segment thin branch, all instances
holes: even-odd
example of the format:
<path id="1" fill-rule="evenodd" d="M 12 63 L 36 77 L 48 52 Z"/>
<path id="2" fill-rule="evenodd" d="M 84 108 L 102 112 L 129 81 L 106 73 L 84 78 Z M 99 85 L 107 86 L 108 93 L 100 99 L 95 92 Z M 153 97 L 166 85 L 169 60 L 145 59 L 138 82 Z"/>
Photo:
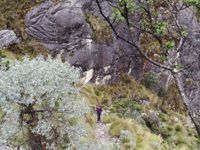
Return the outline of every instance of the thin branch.
<path id="1" fill-rule="evenodd" d="M 179 92 L 183 101 L 183 103 L 186 107 L 187 109 L 188 107 L 188 113 L 194 124 L 199 136 L 200 136 L 200 131 L 195 119 L 194 118 L 195 113 L 190 109 L 190 102 L 191 102 L 189 98 L 186 96 L 184 87 L 183 82 L 182 80 L 181 82 L 182 76 L 181 78 L 182 74 L 183 73 L 176 73 L 178 74 L 173 74 L 173 76 L 177 84 Z"/>
<path id="2" fill-rule="evenodd" d="M 186 38 L 184 37 L 183 36 L 180 40 L 179 44 L 176 50 L 177 52 L 181 52 L 179 51 L 181 50 L 183 45 L 184 45 Z"/>
<path id="3" fill-rule="evenodd" d="M 138 50 L 142 56 L 148 61 L 156 66 L 167 70 L 173 72 L 173 69 L 164 65 L 161 64 L 150 59 L 143 51 L 139 43 L 137 42 L 135 43 L 131 42 L 128 40 L 119 35 L 118 33 L 111 22 L 110 21 L 105 15 L 102 10 L 102 8 L 99 2 L 99 0 L 96 0 L 97 5 L 99 9 L 100 13 L 109 25 L 113 31 L 116 37 L 121 40 L 127 43 L 135 48 L 136 48 L 137 52 Z"/>

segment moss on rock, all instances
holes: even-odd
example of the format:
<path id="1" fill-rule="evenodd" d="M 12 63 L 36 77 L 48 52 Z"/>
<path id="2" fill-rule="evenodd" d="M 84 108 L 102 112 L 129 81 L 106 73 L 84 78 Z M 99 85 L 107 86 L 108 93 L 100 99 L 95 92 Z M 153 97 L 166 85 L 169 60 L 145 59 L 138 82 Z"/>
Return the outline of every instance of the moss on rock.
<path id="1" fill-rule="evenodd" d="M 88 12 L 87 12 L 85 16 L 86 16 L 86 20 L 90 26 L 93 32 L 93 39 L 98 43 L 106 43 L 108 44 L 112 42 L 113 41 L 112 32 L 110 28 L 108 26 L 100 17 L 96 16 L 95 16 L 92 14 Z"/>

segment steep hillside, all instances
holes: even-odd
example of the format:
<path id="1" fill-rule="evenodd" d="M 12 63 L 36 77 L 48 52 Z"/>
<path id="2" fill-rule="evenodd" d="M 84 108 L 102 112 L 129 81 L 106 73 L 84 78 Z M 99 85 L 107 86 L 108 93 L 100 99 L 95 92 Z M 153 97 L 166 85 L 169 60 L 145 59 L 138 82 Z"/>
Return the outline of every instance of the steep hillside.
<path id="1" fill-rule="evenodd" d="M 82 90 L 84 97 L 89 100 L 91 107 L 95 108 L 96 104 L 101 103 L 104 109 L 102 125 L 106 126 L 106 131 L 113 139 L 117 143 L 119 148 L 123 150 L 156 150 L 154 149 L 163 150 L 198 150 L 200 141 L 192 123 L 186 113 L 176 108 L 180 111 L 174 111 L 168 106 L 162 106 L 163 101 L 168 101 L 168 99 L 162 99 L 153 93 L 148 89 L 138 83 L 132 78 L 128 76 L 123 76 L 120 82 L 110 85 L 85 85 Z M 95 123 L 95 114 L 88 116 L 87 120 L 92 126 L 96 126 L 96 128 L 99 128 L 99 125 Z M 105 138 L 104 136 L 101 138 Z M 110 142 L 111 140 L 107 140 Z"/>
<path id="2" fill-rule="evenodd" d="M 54 140 L 45 139 L 44 133 L 36 137 L 40 137 L 40 141 L 51 142 L 55 142 L 61 134 L 62 130 L 55 132 L 60 126 L 56 123 L 60 121 L 65 125 L 78 125 L 70 131 L 72 135 L 78 131 L 77 136 L 79 140 L 75 139 L 75 144 L 70 142 L 66 127 L 62 129 L 67 133 L 61 138 L 62 144 L 57 149 L 48 147 L 40 142 L 44 150 L 159 150 L 200 150 L 200 139 L 193 123 L 200 127 L 200 85 L 200 60 L 199 50 L 200 33 L 199 14 L 200 2 L 196 0 L 185 0 L 181 1 L 173 0 L 159 1 L 161 0 L 140 1 L 143 5 L 137 5 L 130 0 L 106 0 L 100 1 L 101 11 L 95 0 L 0 0 L 0 31 L 7 30 L 14 32 L 19 42 L 0 48 L 0 73 L 9 70 L 9 60 L 2 64 L 2 58 L 22 61 L 25 54 L 32 59 L 43 54 L 45 63 L 48 55 L 61 57 L 60 63 L 66 62 L 75 67 L 80 69 L 82 83 L 77 76 L 77 84 L 70 82 L 69 89 L 73 86 L 77 94 L 74 98 L 79 100 L 84 99 L 84 104 L 79 103 L 75 106 L 73 100 L 70 104 L 78 109 L 72 110 L 67 104 L 66 107 L 77 113 L 81 112 L 81 116 L 78 120 L 76 115 L 64 122 L 59 118 L 63 112 L 59 113 L 54 116 L 56 127 L 48 124 L 53 130 L 47 128 L 45 122 L 41 123 L 43 129 L 50 132 L 49 136 Z M 4 126 L 7 130 L 2 129 L 2 124 L 7 120 L 6 113 L 2 111 L 7 99 L 1 97 L 9 91 L 8 95 L 14 102 L 15 100 L 11 79 L 7 88 L 4 82 L 0 82 L 0 136 L 10 132 L 11 128 Z M 20 130 L 8 145 L 1 145 L 2 139 L 0 139 L 0 150 L 5 150 L 4 146 L 13 147 L 30 148 L 30 143 L 27 139 L 34 140 L 38 138 L 24 136 L 24 130 Z M 44 119 L 42 115 L 32 115 L 34 107 L 30 109 L 27 104 L 19 106 L 21 112 L 26 111 L 25 115 L 20 114 L 22 126 L 29 128 L 31 118 L 35 119 L 35 125 L 39 125 L 38 120 Z M 48 118 L 53 117 L 47 105 L 49 99 L 59 101 L 61 95 L 70 94 L 64 98 L 74 95 L 63 85 L 66 89 L 60 95 L 55 92 L 55 98 L 45 98 L 46 93 L 51 94 L 54 88 L 61 84 L 59 80 L 50 90 L 40 97 L 44 102 L 45 110 L 36 109 L 36 112 L 49 112 Z M 101 123 L 96 121 L 96 105 L 101 105 L 103 110 Z M 43 76 L 44 84 L 49 83 L 59 78 L 65 70 L 57 76 L 47 80 L 52 74 Z M 183 93 L 189 100 L 189 104 L 183 102 L 181 93 L 175 74 L 181 83 Z M 40 69 L 37 65 L 33 65 L 35 73 L 30 79 L 35 79 L 31 85 L 37 80 L 40 85 L 36 77 L 38 68 L 42 71 L 49 68 Z M 15 97 L 26 95 L 32 100 L 38 97 L 22 93 L 30 88 L 28 84 L 27 88 Z M 52 111 L 58 110 L 59 102 L 53 104 Z M 125 14 L 125 3 L 130 11 L 129 15 Z M 4 38 L 4 35 L 0 33 L 0 46 Z M 158 63 L 162 68 L 153 66 Z M 83 112 L 84 108 L 87 108 L 87 113 Z M 56 71 L 60 66 L 50 71 Z M 61 81 L 68 80 L 68 76 Z M 34 71 L 30 71 L 27 77 Z M 31 88 L 32 92 L 36 90 Z"/>

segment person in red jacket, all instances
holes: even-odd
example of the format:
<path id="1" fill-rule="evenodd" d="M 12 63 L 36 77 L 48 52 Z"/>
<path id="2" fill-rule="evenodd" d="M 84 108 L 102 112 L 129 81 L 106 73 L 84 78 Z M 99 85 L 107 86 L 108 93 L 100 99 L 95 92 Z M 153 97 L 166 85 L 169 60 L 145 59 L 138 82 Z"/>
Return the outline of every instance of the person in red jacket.
<path id="1" fill-rule="evenodd" d="M 97 122 L 100 122 L 101 120 L 102 107 L 99 105 L 98 104 L 96 108 L 97 118 Z"/>

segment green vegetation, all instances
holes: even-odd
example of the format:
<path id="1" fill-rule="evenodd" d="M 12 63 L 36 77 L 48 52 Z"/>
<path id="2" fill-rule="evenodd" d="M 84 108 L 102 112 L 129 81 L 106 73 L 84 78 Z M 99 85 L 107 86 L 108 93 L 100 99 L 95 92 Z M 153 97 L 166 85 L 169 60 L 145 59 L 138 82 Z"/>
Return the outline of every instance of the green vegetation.
<path id="1" fill-rule="evenodd" d="M 140 112 L 141 108 L 142 110 L 141 105 L 139 105 L 136 101 L 127 99 L 116 99 L 112 104 L 110 110 L 112 113 L 116 113 L 119 115 L 117 116 L 123 117 L 127 117 L 136 115 L 139 110 Z"/>
<path id="2" fill-rule="evenodd" d="M 175 111 L 179 111 L 181 113 L 185 113 L 186 111 L 186 109 L 181 99 L 181 97 L 176 84 L 175 83 L 171 84 L 168 88 L 168 89 L 165 93 L 165 94 L 162 98 L 162 107 L 163 109 L 167 107 Z"/>
<path id="3" fill-rule="evenodd" d="M 118 119 L 112 123 L 111 124 L 109 131 L 109 134 L 110 132 L 111 136 L 115 136 L 120 137 L 120 139 L 122 143 L 122 148 L 127 149 L 137 149 L 148 150 L 161 149 L 162 138 L 156 135 L 149 133 L 151 132 L 141 126 L 136 122 L 132 121 L 134 120 L 120 119 Z"/>
<path id="4" fill-rule="evenodd" d="M 0 51 L 0 58 L 5 58 L 6 56 L 2 51 L 1 49 Z"/>
<path id="5" fill-rule="evenodd" d="M 179 99 L 176 86 L 172 85 L 166 95 L 168 96 L 161 98 L 154 94 L 148 89 L 138 83 L 132 78 L 128 76 L 122 76 L 120 82 L 110 85 L 85 85 L 82 89 L 82 93 L 86 99 L 88 99 L 93 108 L 97 103 L 96 98 L 103 104 L 104 109 L 107 113 L 103 118 L 103 123 L 109 125 L 109 134 L 114 138 L 118 138 L 120 141 L 120 148 L 123 150 L 152 150 L 156 149 L 161 150 L 167 150 L 171 149 L 176 150 L 197 150 L 200 143 L 200 139 L 199 139 L 195 129 L 190 122 L 189 118 L 185 112 L 183 105 L 175 100 Z M 144 99 L 148 100 L 146 105 L 139 102 Z M 177 102 L 176 106 L 172 101 Z M 181 106 L 178 108 L 176 107 Z"/>
<path id="6" fill-rule="evenodd" d="M 146 86 L 148 88 L 154 91 L 155 91 L 156 86 L 158 85 L 158 81 L 157 76 L 155 72 L 148 72 L 144 74 L 144 78 L 142 82 L 142 84 Z"/>
<path id="7" fill-rule="evenodd" d="M 1 118 L 0 131 L 0 145 L 5 144 L 11 144 L 17 146 L 29 146 L 33 149 L 51 149 L 58 149 L 60 150 L 68 148 L 72 145 L 77 148 L 81 147 L 81 140 L 87 133 L 84 123 L 81 119 L 89 109 L 86 102 L 79 96 L 79 89 L 75 86 L 79 81 L 79 70 L 66 63 L 62 63 L 61 59 L 57 59 L 37 57 L 38 58 L 32 59 L 25 58 L 21 61 L 10 61 L 8 68 L 3 63 L 0 67 L 0 109 L 1 113 L 0 118 Z"/>
<path id="8" fill-rule="evenodd" d="M 108 26 L 100 17 L 92 15 L 91 13 L 86 13 L 85 16 L 86 16 L 86 20 L 89 24 L 91 28 L 93 31 L 93 38 L 97 43 L 101 43 L 104 42 L 108 44 L 112 42 L 113 41 L 112 32 L 110 28 Z"/>
<path id="9" fill-rule="evenodd" d="M 151 91 L 137 82 L 131 77 L 126 75 L 122 75 L 120 81 L 121 79 L 121 81 L 108 86 L 109 85 L 87 85 L 83 87 L 82 92 L 84 95 L 90 102 L 93 107 L 96 103 L 96 99 L 98 99 L 100 103 L 104 105 L 106 108 L 106 106 L 110 106 L 114 100 L 124 98 L 137 101 L 142 100 L 146 100 L 150 102 L 150 104 L 155 105 L 159 102 L 159 97 L 151 92 Z"/>

